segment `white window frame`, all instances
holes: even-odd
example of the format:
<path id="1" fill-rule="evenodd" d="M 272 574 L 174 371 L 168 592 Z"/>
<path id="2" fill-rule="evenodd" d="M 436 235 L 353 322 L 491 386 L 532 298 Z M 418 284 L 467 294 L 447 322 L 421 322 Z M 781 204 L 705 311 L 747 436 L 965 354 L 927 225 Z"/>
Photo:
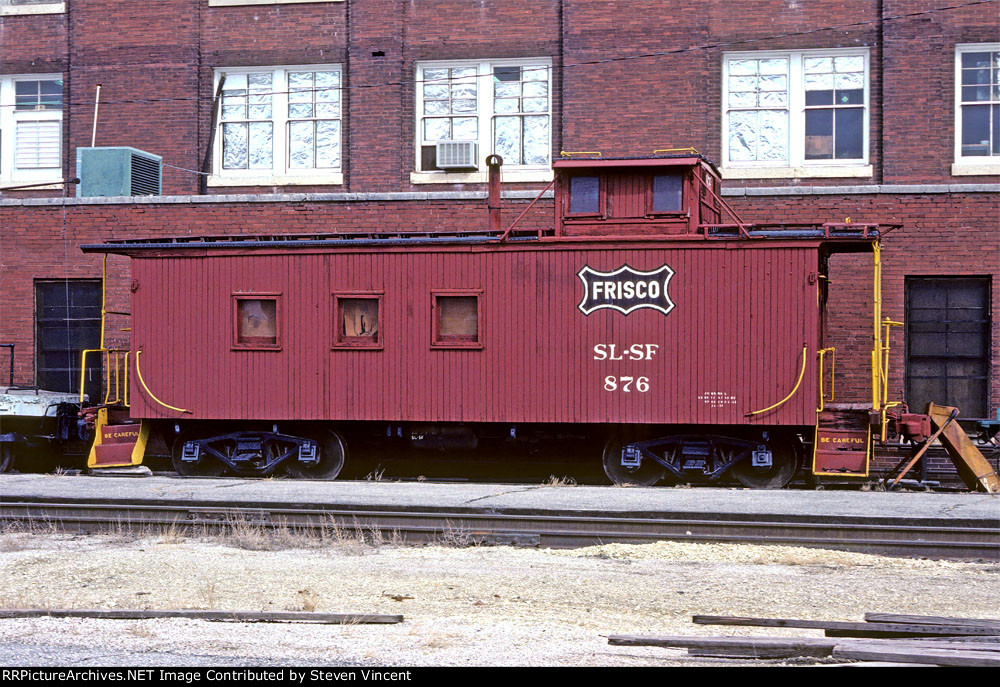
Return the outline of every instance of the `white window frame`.
<path id="1" fill-rule="evenodd" d="M 548 69 L 548 108 L 550 147 L 549 163 L 545 165 L 513 165 L 505 162 L 502 173 L 505 182 L 536 182 L 552 180 L 553 174 L 551 165 L 552 153 L 551 148 L 555 124 L 554 109 L 552 59 L 545 57 L 527 58 L 481 59 L 418 62 L 415 66 L 414 170 L 410 175 L 411 184 L 434 183 L 485 183 L 488 177 L 486 159 L 493 151 L 492 119 L 494 114 L 493 75 L 493 67 L 544 67 Z M 477 106 L 476 116 L 479 121 L 478 146 L 478 167 L 477 171 L 459 172 L 443 170 L 421 171 L 421 155 L 423 108 L 422 74 L 425 69 L 457 67 L 476 67 L 478 71 Z"/>
<path id="2" fill-rule="evenodd" d="M 217 90 L 221 75 L 245 75 L 255 73 L 270 72 L 272 76 L 272 166 L 271 171 L 264 169 L 231 170 L 222 168 L 223 144 L 223 119 L 221 98 L 215 124 L 213 147 L 213 173 L 208 179 L 208 186 L 273 186 L 296 185 L 343 185 L 343 163 L 346 152 L 344 145 L 345 122 L 344 91 L 344 72 L 342 64 L 312 64 L 302 65 L 261 66 L 230 68 L 218 68 L 214 70 L 213 95 Z M 296 71 L 339 71 L 341 88 L 340 107 L 341 168 L 315 169 L 294 169 L 287 166 L 286 128 L 289 121 L 287 74 Z M 276 77 L 281 74 L 280 82 Z"/>
<path id="3" fill-rule="evenodd" d="M 757 178 L 870 177 L 874 174 L 870 162 L 870 50 L 866 48 L 832 48 L 786 51 L 769 51 L 724 53 L 722 63 L 721 106 L 721 170 L 723 178 L 744 179 Z M 788 60 L 789 68 L 788 91 L 788 158 L 785 162 L 767 161 L 729 161 L 729 66 L 731 60 L 784 58 Z M 805 77 L 802 63 L 808 57 L 848 57 L 859 56 L 864 58 L 864 89 L 862 135 L 863 158 L 859 159 L 839 160 L 834 159 L 816 160 L 805 160 Z"/>
<path id="4" fill-rule="evenodd" d="M 15 110 L 15 84 L 24 81 L 32 81 L 63 80 L 63 74 L 28 74 L 0 76 L 0 188 L 27 184 L 50 183 L 57 189 L 62 182 L 64 157 L 63 142 L 63 117 L 66 101 L 65 84 L 63 94 L 63 107 L 59 109 L 45 110 Z M 16 165 L 16 132 L 18 123 L 30 121 L 58 122 L 57 138 L 59 148 L 57 156 L 58 162 L 55 167 L 18 169 Z"/>
<path id="5" fill-rule="evenodd" d="M 962 156 L 962 71 L 961 62 L 962 54 L 966 52 L 1000 52 L 1000 43 L 970 43 L 968 44 L 956 44 L 955 48 L 954 87 L 954 161 L 951 172 L 953 176 L 976 175 L 995 175 L 1000 174 L 1000 156 L 993 155 L 981 156 Z M 1000 132 L 995 132 L 995 136 L 1000 136 Z"/>
<path id="6" fill-rule="evenodd" d="M 0 0 L 0 16 L 32 15 L 57 14 L 65 12 L 65 2 L 57 1 L 52 0 L 27 4 L 14 4 L 9 0 Z"/>

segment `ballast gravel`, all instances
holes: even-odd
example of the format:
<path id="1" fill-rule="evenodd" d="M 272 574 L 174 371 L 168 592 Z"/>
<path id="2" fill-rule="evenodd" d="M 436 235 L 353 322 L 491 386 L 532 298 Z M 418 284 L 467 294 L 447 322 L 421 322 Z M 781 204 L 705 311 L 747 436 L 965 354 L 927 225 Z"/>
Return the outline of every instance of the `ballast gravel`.
<path id="1" fill-rule="evenodd" d="M 780 546 L 681 543 L 617 544 L 570 550 L 445 545 L 413 546 L 348 538 L 320 542 L 262 538 L 105 535 L 76 536 L 46 532 L 0 533 L 0 608 L 299 610 L 342 613 L 403 614 L 405 622 L 395 625 L 338 625 L 210 622 L 186 620 L 0 619 L 0 661 L 5 665 L 76 665 L 587 666 L 771 665 L 801 661 L 739 661 L 689 657 L 684 650 L 607 645 L 609 634 L 823 636 L 816 630 L 693 625 L 693 614 L 759 616 L 862 621 L 865 611 L 972 617 L 997 616 L 995 600 L 1000 596 L 1000 567 L 996 563 L 923 560 Z"/>

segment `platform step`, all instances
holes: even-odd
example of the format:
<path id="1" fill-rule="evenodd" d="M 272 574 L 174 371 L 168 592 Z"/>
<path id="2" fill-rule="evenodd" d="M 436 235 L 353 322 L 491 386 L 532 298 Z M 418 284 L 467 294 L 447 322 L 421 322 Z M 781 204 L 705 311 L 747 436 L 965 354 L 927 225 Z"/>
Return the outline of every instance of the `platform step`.
<path id="1" fill-rule="evenodd" d="M 870 455 L 870 406 L 866 404 L 838 404 L 827 406 L 817 414 L 817 424 L 813 460 L 813 473 L 819 475 L 868 476 Z"/>

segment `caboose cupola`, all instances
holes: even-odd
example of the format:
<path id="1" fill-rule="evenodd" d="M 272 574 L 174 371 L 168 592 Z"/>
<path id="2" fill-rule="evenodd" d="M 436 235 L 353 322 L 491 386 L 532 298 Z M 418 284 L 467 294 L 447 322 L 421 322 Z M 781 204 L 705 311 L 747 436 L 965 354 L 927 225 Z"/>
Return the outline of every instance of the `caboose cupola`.
<path id="1" fill-rule="evenodd" d="M 719 175 L 708 160 L 693 152 L 689 154 L 649 158 L 578 158 L 558 160 L 553 163 L 556 174 L 556 234 L 563 236 L 699 236 L 699 225 L 718 223 L 720 218 Z"/>

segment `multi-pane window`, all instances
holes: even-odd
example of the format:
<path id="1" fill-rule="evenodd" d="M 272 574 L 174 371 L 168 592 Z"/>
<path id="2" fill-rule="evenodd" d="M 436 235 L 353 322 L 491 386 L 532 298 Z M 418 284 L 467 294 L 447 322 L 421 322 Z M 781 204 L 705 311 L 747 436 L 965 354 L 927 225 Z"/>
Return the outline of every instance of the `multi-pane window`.
<path id="1" fill-rule="evenodd" d="M 477 154 L 469 167 L 485 169 L 485 158 L 491 154 L 502 155 L 505 167 L 544 168 L 551 164 L 551 113 L 552 103 L 550 61 L 545 59 L 517 62 L 483 62 L 420 65 L 417 70 L 417 111 L 418 167 L 424 171 L 436 170 L 436 144 L 440 141 L 465 141 L 477 144 Z"/>
<path id="2" fill-rule="evenodd" d="M 62 143 L 63 81 L 60 75 L 28 75 L 22 76 L 0 77 L 0 183 L 11 184 L 56 181 L 61 180 Z"/>
<path id="3" fill-rule="evenodd" d="M 310 175 L 340 171 L 342 154 L 341 137 L 342 110 L 341 103 L 341 69 L 335 65 L 245 70 L 218 70 L 225 75 L 217 138 L 217 174 L 221 176 L 280 176 Z"/>
<path id="4" fill-rule="evenodd" d="M 726 55 L 724 63 L 723 159 L 727 167 L 794 167 L 811 165 L 848 164 L 867 164 L 868 81 L 868 55 L 864 51 L 831 50 L 786 53 L 744 54 Z"/>
<path id="5" fill-rule="evenodd" d="M 969 158 L 968 162 L 979 163 L 995 162 L 1000 156 L 1000 43 L 987 45 L 959 46 L 957 54 L 956 100 L 958 105 L 957 138 L 957 159 Z"/>
<path id="6" fill-rule="evenodd" d="M 36 384 L 43 389 L 66 392 L 79 392 L 81 351 L 100 348 L 101 316 L 101 280 L 37 280 L 35 286 Z M 84 376 L 84 390 L 92 401 L 97 398 L 101 388 L 102 360 L 100 354 L 87 357 L 87 370 Z"/>
<path id="7" fill-rule="evenodd" d="M 907 277 L 905 284 L 907 334 L 906 339 L 906 399 L 913 412 L 924 412 L 928 402 L 958 407 L 963 418 L 987 417 L 990 412 L 989 394 L 991 342 L 990 333 L 992 322 L 990 311 L 991 281 L 989 277 Z"/>

